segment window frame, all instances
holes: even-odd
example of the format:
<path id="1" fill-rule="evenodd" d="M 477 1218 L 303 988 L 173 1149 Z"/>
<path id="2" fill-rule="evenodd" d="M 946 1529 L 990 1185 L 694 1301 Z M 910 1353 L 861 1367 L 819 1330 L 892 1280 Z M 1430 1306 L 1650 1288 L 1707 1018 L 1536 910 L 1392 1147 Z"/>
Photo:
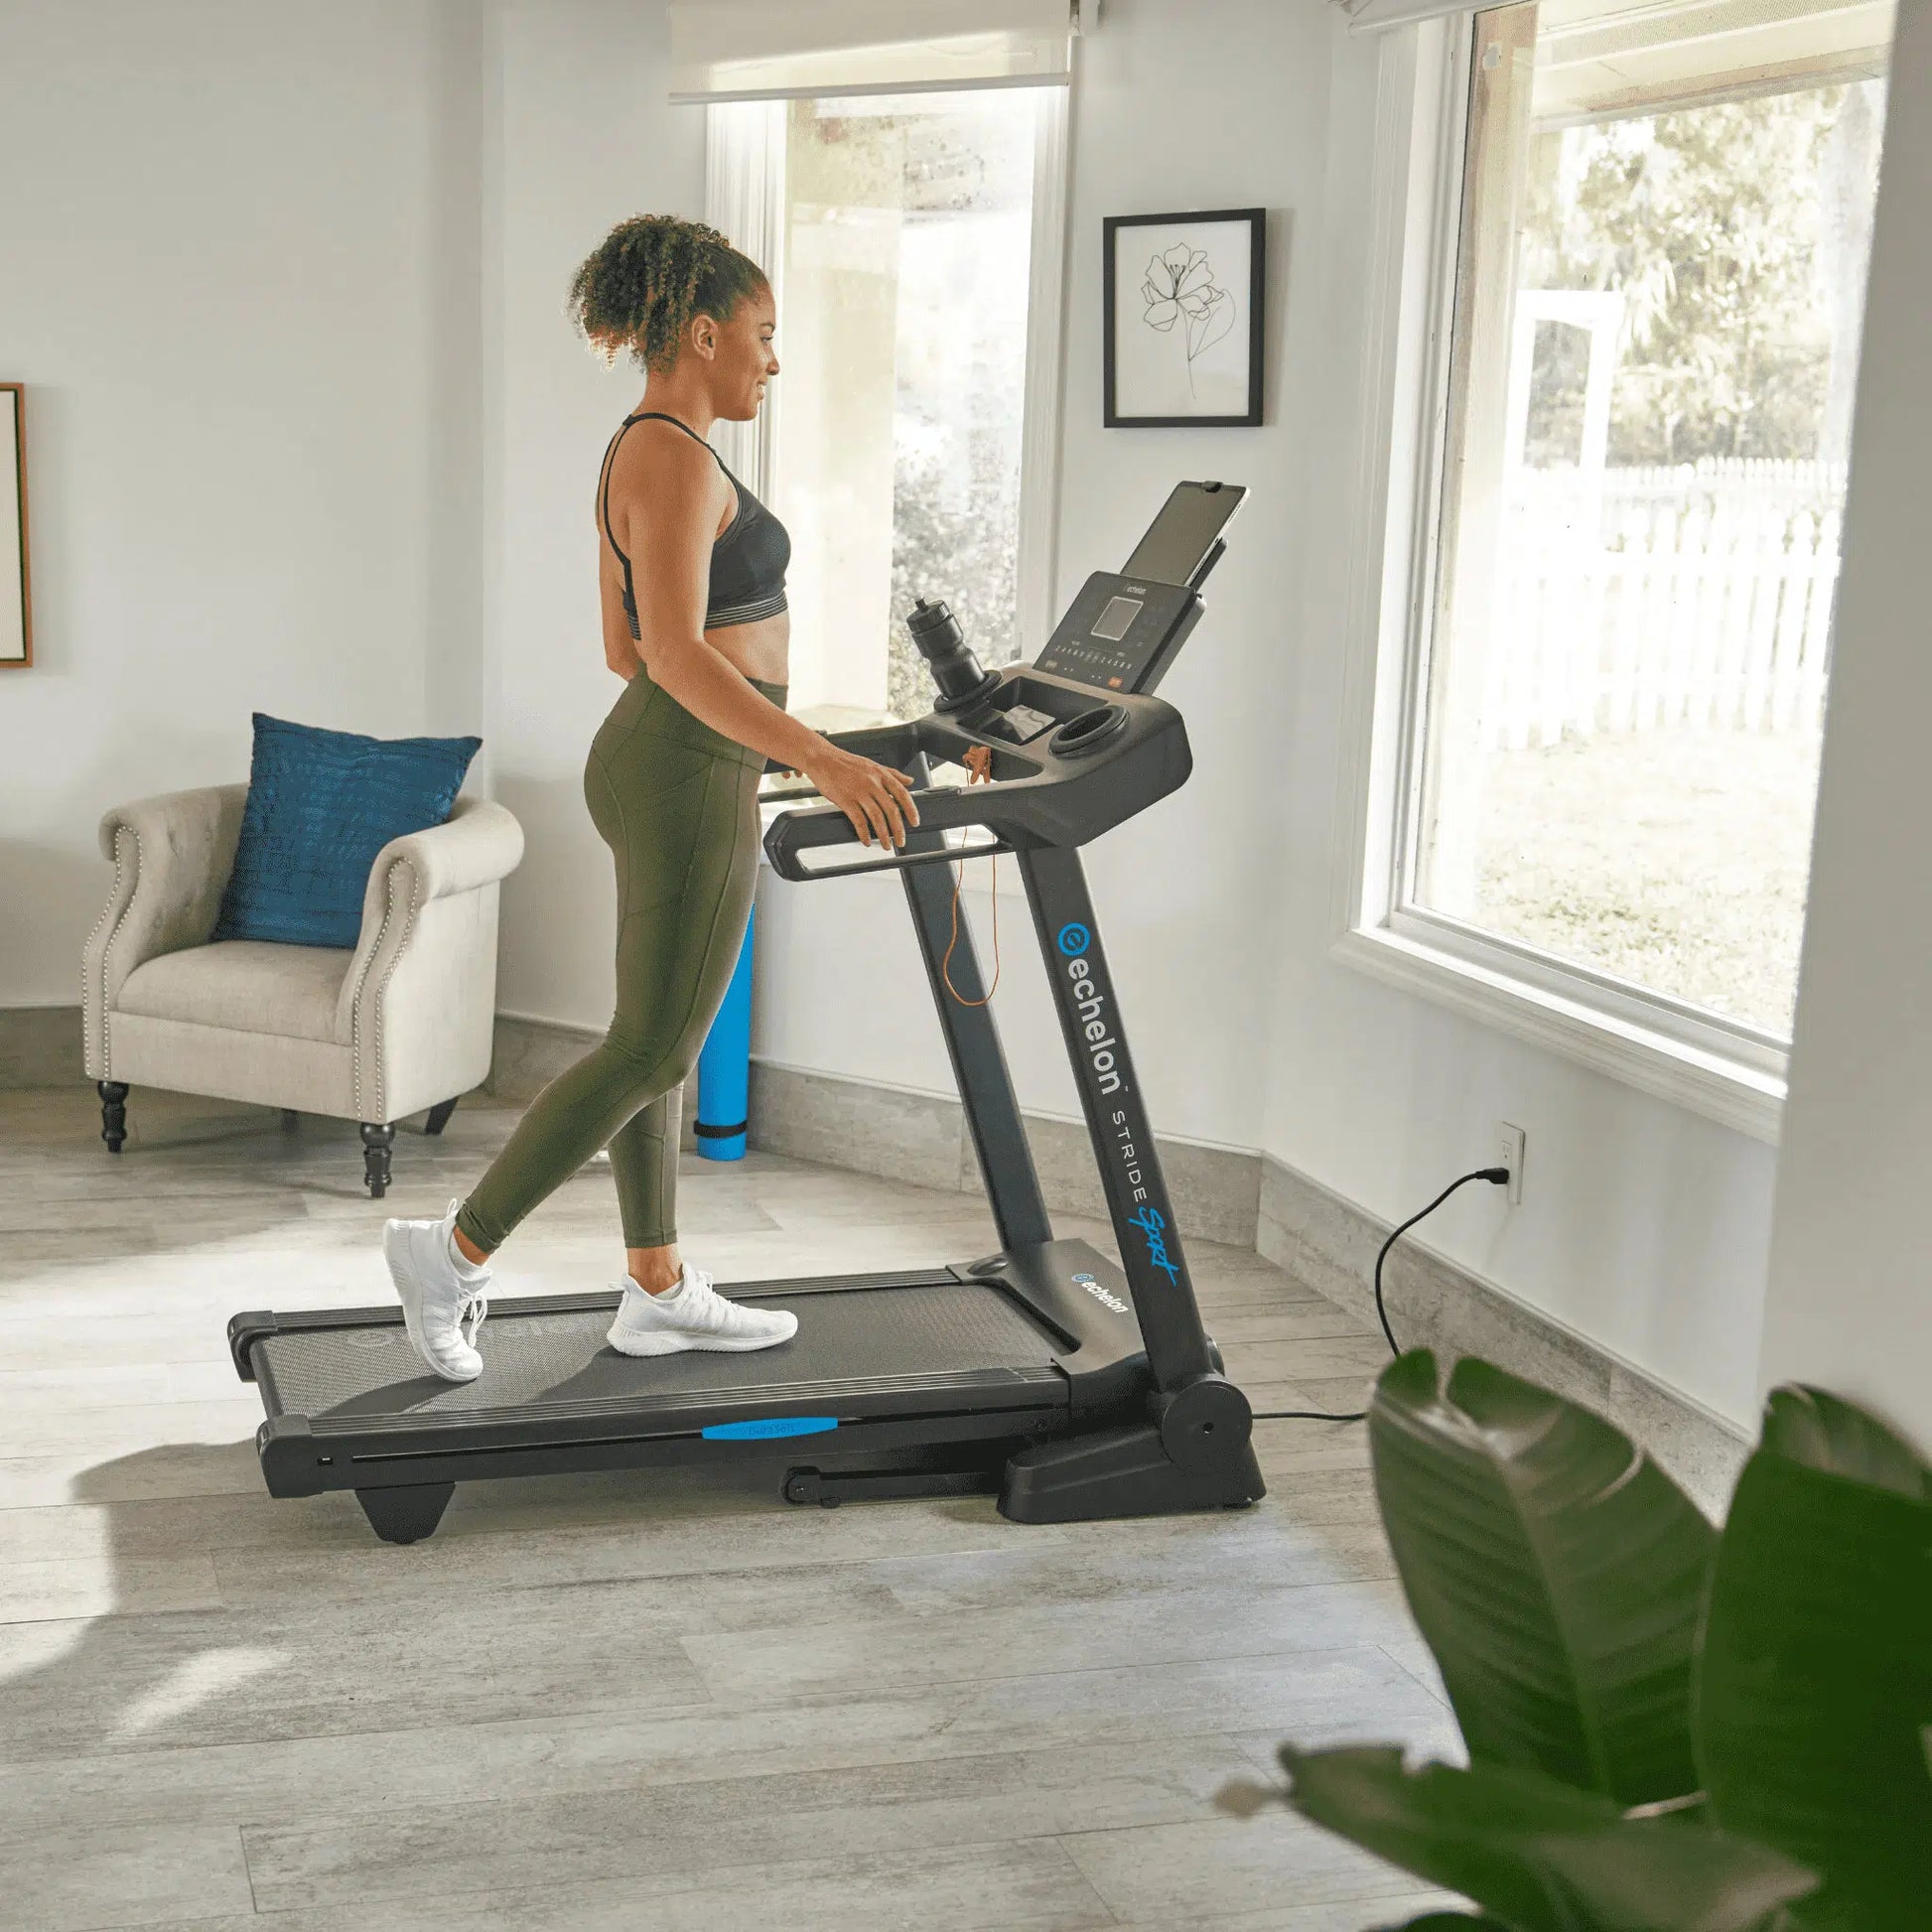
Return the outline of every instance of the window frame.
<path id="1" fill-rule="evenodd" d="M 1449 450 L 1452 328 L 1461 234 L 1475 15 L 1463 12 L 1379 35 L 1367 298 L 1361 345 L 1360 434 L 1346 495 L 1353 529 L 1346 604 L 1342 749 L 1331 909 L 1331 954 L 1345 964 L 1766 1143 L 1779 1139 L 1790 1043 L 1767 1033 L 1413 903 L 1424 797 L 1421 766 Z"/>
<path id="2" fill-rule="evenodd" d="M 1069 84 L 1026 87 L 1035 104 L 1035 154 L 1016 578 L 1017 623 L 1024 657 L 1039 649 L 1052 627 L 1057 557 L 1060 447 L 1062 439 L 1064 300 L 1067 239 Z M 782 331 L 782 262 L 785 99 L 711 103 L 706 106 L 705 219 L 729 235 L 755 237 L 770 265 Z M 770 494 L 783 382 L 774 384 L 763 408 L 752 423 L 718 425 L 721 456 L 764 497 Z"/>

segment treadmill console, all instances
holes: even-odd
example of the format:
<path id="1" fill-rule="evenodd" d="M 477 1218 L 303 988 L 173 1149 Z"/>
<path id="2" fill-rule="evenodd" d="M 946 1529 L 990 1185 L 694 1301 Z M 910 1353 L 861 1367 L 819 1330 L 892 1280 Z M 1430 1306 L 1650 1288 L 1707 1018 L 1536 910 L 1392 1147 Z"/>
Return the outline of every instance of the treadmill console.
<path id="1" fill-rule="evenodd" d="M 789 881 L 950 864 L 973 853 L 1078 848 L 1184 783 L 1192 760 L 1179 713 L 1151 695 L 1203 613 L 1199 588 L 1226 547 L 1222 532 L 1247 493 L 1239 483 L 1184 482 L 1176 484 L 1124 567 L 1089 576 L 1035 660 L 982 668 L 946 604 L 920 599 L 907 619 L 907 629 L 936 686 L 933 710 L 919 719 L 834 734 L 834 743 L 901 771 L 913 784 L 921 821 L 902 848 L 865 852 L 846 814 L 830 805 L 780 811 L 766 830 L 764 848 L 776 875 Z M 787 807 L 817 794 L 782 790 L 766 797 Z M 948 765 L 967 765 L 971 777 L 942 770 Z"/>
<path id="2" fill-rule="evenodd" d="M 1185 482 L 1177 483 L 1121 572 L 1097 572 L 1089 577 L 1036 660 L 1036 668 L 1108 692 L 1152 693 L 1201 612 L 1197 590 L 1226 547 L 1221 533 L 1245 496 L 1245 486 L 1214 482 Z"/>
<path id="3" fill-rule="evenodd" d="M 1108 692 L 1151 690 L 1198 617 L 1200 606 L 1196 594 L 1185 586 L 1096 571 L 1078 593 L 1036 660 L 1036 668 Z"/>

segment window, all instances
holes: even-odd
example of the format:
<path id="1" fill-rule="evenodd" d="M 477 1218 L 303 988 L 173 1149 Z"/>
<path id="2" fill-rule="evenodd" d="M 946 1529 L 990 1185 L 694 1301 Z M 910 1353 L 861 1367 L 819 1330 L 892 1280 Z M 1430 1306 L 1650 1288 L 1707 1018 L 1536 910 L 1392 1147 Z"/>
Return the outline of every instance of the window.
<path id="1" fill-rule="evenodd" d="M 902 624 L 916 597 L 946 600 L 985 664 L 1007 663 L 1022 653 L 1026 569 L 1043 569 L 1023 539 L 1022 502 L 1028 444 L 1030 344 L 1042 334 L 1032 308 L 1036 232 L 1054 232 L 1035 209 L 1042 149 L 1055 154 L 1065 95 L 1060 88 L 986 89 L 792 99 L 725 110 L 765 145 L 770 250 L 777 262 L 779 377 L 768 405 L 766 483 L 791 535 L 791 709 L 824 729 L 919 715 L 930 708 L 930 680 Z"/>
<path id="2" fill-rule="evenodd" d="M 1561 986 L 1570 998 L 1781 1069 L 1795 996 L 1857 359 L 1883 109 L 1891 0 L 1766 7 L 1753 0 L 1704 0 L 1694 8 L 1546 0 L 1477 14 L 1466 60 L 1466 103 L 1435 476 L 1436 516 L 1408 663 L 1406 754 L 1392 849 L 1387 927 L 1516 981 Z"/>

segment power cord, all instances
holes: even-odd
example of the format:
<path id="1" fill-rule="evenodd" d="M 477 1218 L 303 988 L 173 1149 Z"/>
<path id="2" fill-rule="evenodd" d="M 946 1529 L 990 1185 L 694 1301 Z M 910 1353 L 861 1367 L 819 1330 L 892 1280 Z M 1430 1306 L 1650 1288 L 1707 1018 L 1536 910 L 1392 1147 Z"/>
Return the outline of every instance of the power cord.
<path id="1" fill-rule="evenodd" d="M 1393 1229 L 1379 1250 L 1374 1267 L 1374 1300 L 1378 1319 L 1393 1358 L 1402 1352 L 1390 1322 L 1386 1307 L 1383 1279 L 1384 1263 L 1398 1240 L 1410 1229 L 1431 1214 L 1462 1186 L 1476 1179 L 1507 1186 L 1511 1175 L 1508 1167 L 1491 1167 L 1467 1173 L 1451 1182 L 1430 1203 Z M 1368 1411 L 1344 1412 L 1299 1411 L 1256 1412 L 1252 1420 L 1303 1419 L 1349 1423 L 1365 1420 Z"/>

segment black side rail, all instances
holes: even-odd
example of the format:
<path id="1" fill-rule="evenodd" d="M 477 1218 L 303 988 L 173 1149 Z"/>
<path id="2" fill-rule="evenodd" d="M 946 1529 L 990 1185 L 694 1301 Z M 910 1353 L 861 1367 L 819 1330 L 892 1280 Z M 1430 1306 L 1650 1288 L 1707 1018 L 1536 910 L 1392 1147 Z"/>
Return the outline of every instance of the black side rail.
<path id="1" fill-rule="evenodd" d="M 916 724 L 901 723 L 823 734 L 835 745 L 897 770 L 915 786 L 926 782 L 930 774 L 920 747 Z M 793 785 L 760 793 L 760 804 L 802 805 L 823 796 L 801 772 L 777 759 L 766 759 L 764 775 L 790 775 L 798 781 Z"/>
<path id="2" fill-rule="evenodd" d="M 833 732 L 822 735 L 839 748 L 902 771 L 906 770 L 921 749 L 916 724 L 902 723 Z M 793 769 L 779 760 L 766 759 L 765 773 L 778 773 Z"/>
<path id="3" fill-rule="evenodd" d="M 1158 698 L 1124 692 L 1098 703 L 1090 689 L 1057 676 L 1026 670 L 1019 678 L 1030 700 L 1057 702 L 1062 722 L 1055 730 L 1024 745 L 1001 744 L 942 714 L 907 723 L 832 735 L 834 743 L 897 769 L 908 779 L 924 836 L 898 851 L 863 847 L 844 814 L 833 807 L 781 810 L 763 838 L 766 855 L 778 876 L 792 882 L 948 863 L 960 858 L 1084 844 L 1182 784 L 1192 764 L 1180 716 Z M 960 761 L 973 750 L 991 754 L 991 783 L 930 786 L 930 762 Z M 856 847 L 852 862 L 805 867 L 803 853 L 838 844 Z M 966 846 L 944 844 L 937 834 L 971 826 L 984 827 L 992 838 Z M 774 801 L 788 807 L 813 795 L 808 788 L 785 788 Z M 1103 730 L 1080 731 L 1088 717 L 1101 721 Z"/>
<path id="4" fill-rule="evenodd" d="M 872 872 L 902 871 L 921 865 L 942 864 L 966 858 L 1013 852 L 1019 848 L 988 822 L 986 787 L 915 789 L 911 795 L 919 818 L 918 832 L 937 834 L 956 827 L 984 825 L 995 833 L 994 840 L 962 848 L 942 844 L 919 849 L 864 848 L 845 813 L 835 807 L 785 811 L 775 818 L 765 834 L 764 849 L 775 873 L 786 880 L 801 882 Z M 801 858 L 804 851 L 848 844 L 864 855 L 850 862 L 807 867 Z"/>
<path id="5" fill-rule="evenodd" d="M 796 882 L 874 872 L 901 871 L 963 858 L 1013 852 L 1017 848 L 1002 837 L 963 849 L 942 844 L 937 835 L 949 826 L 984 824 L 983 816 L 972 811 L 958 816 L 957 805 L 965 793 L 958 787 L 929 788 L 931 758 L 938 750 L 926 744 L 918 721 L 824 734 L 838 747 L 896 769 L 910 782 L 920 830 L 932 838 L 909 837 L 905 849 L 862 848 L 848 818 L 837 808 L 786 811 L 773 821 L 764 840 L 766 853 L 778 876 Z M 846 864 L 806 867 L 799 854 L 840 844 L 851 844 L 866 855 Z M 808 783 L 764 795 L 766 802 L 800 803 L 820 795 Z M 791 768 L 768 759 L 767 772 Z"/>

